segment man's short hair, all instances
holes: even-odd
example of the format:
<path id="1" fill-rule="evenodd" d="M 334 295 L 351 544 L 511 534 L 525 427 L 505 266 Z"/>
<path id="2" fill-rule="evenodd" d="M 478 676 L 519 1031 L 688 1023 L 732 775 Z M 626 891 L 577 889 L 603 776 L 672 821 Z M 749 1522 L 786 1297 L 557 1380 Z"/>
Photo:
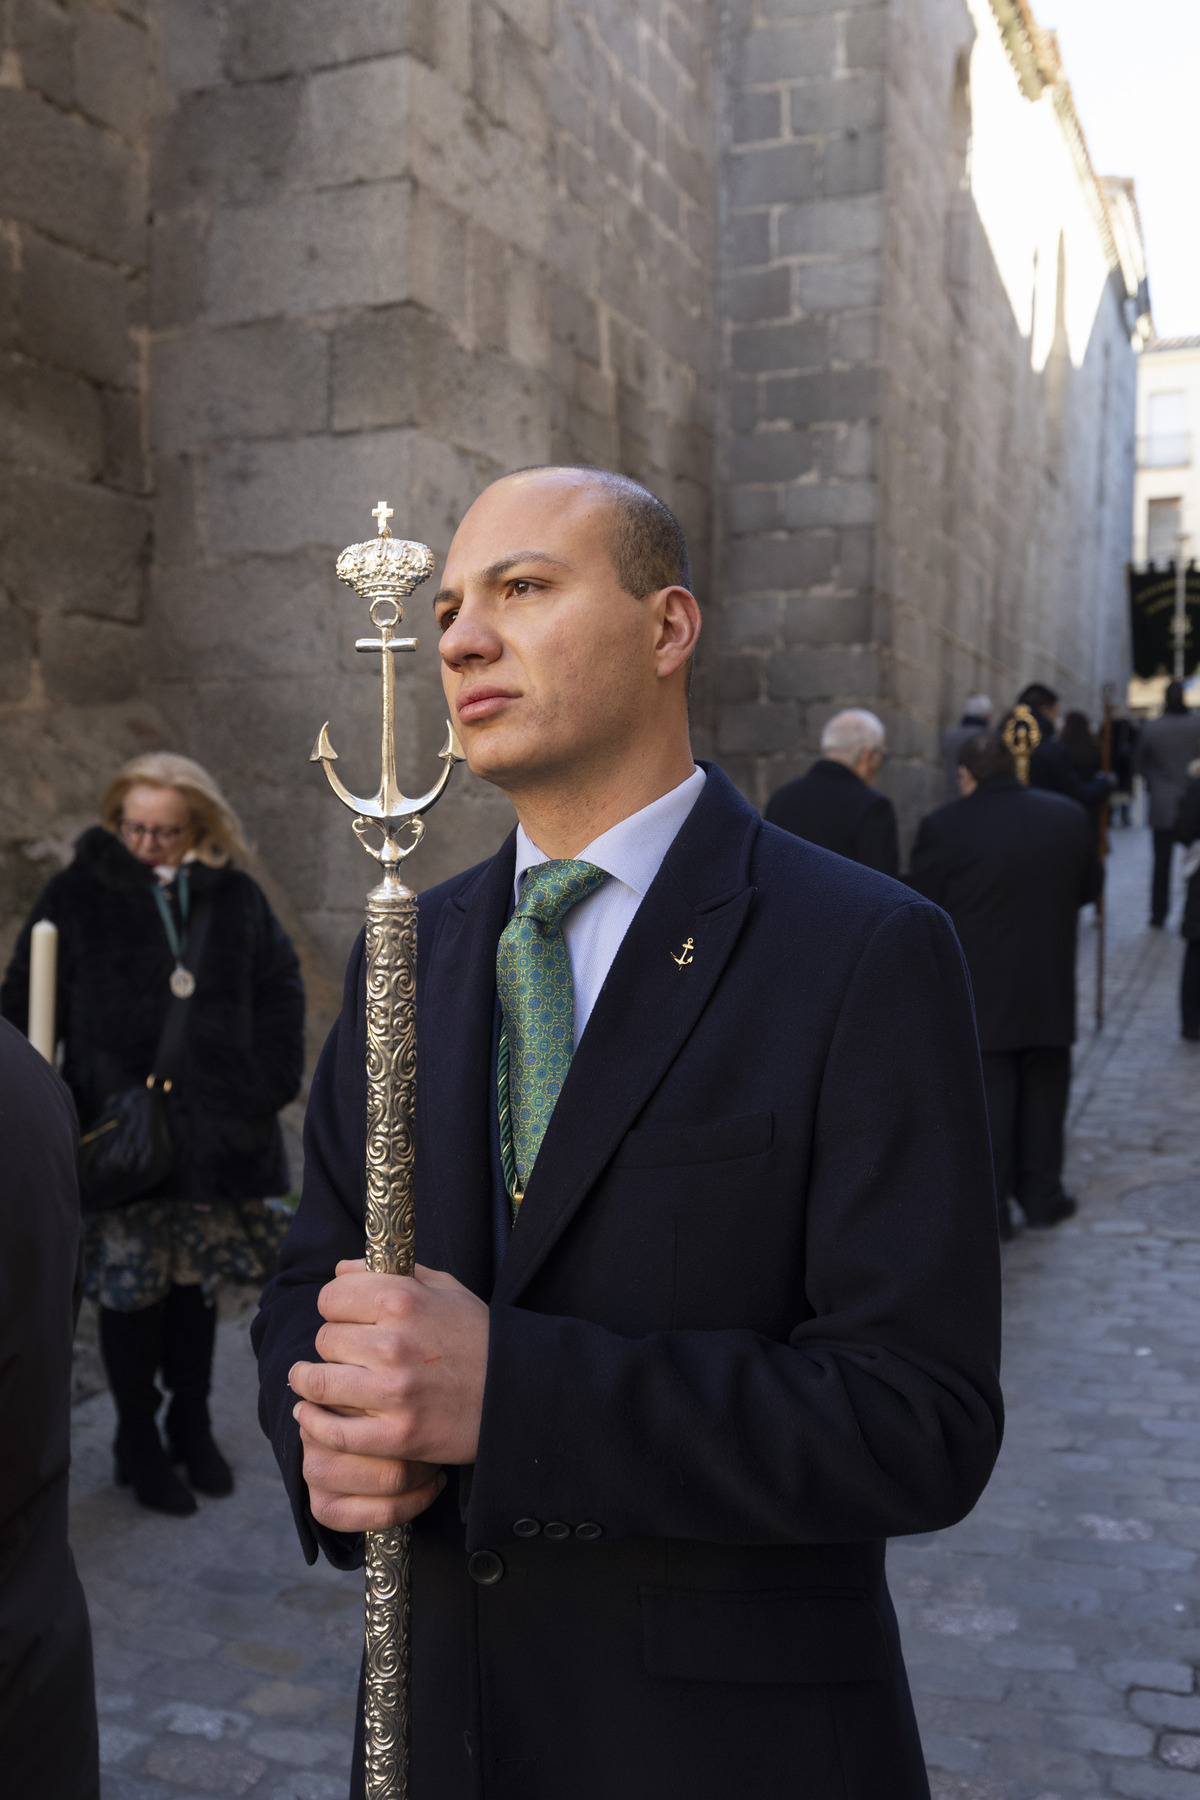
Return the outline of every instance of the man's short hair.
<path id="1" fill-rule="evenodd" d="M 820 749 L 825 756 L 852 764 L 866 751 L 883 750 L 886 739 L 885 726 L 875 714 L 865 709 L 848 709 L 833 716 L 826 724 L 821 734 Z"/>
<path id="2" fill-rule="evenodd" d="M 1164 697 L 1164 709 L 1167 714 L 1178 715 L 1186 714 L 1188 710 L 1183 685 L 1179 680 L 1173 680 L 1167 684 Z"/>
<path id="3" fill-rule="evenodd" d="M 586 465 L 532 465 L 513 472 L 520 474 L 562 469 L 587 476 L 604 493 L 611 505 L 615 528 L 609 547 L 619 584 L 638 601 L 667 587 L 678 586 L 691 590 L 691 567 L 685 536 L 675 516 L 668 507 L 640 483 L 619 473 Z"/>
<path id="4" fill-rule="evenodd" d="M 966 769 L 978 784 L 1000 775 L 1016 775 L 1016 766 L 1012 754 L 998 733 L 988 731 L 975 734 L 964 741 L 958 752 L 958 764 Z"/>
<path id="5" fill-rule="evenodd" d="M 1026 686 L 1019 695 L 1017 702 L 1039 710 L 1044 710 L 1057 704 L 1060 696 L 1044 684 L 1035 682 Z"/>

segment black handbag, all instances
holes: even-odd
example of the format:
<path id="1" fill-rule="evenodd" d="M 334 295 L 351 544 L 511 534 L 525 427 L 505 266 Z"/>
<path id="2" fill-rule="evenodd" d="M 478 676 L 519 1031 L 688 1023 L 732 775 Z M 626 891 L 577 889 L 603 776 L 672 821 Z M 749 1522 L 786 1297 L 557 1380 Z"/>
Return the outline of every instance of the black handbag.
<path id="1" fill-rule="evenodd" d="M 153 1191 L 169 1174 L 177 1156 L 167 1114 L 166 1097 L 174 1085 L 188 1026 L 193 997 L 172 996 L 156 1050 L 152 1070 L 143 1085 L 126 1089 L 108 1097 L 95 1123 L 81 1136 L 78 1152 L 78 1170 L 82 1211 L 90 1214 L 122 1207 Z M 210 915 L 210 902 L 207 896 L 198 900 L 192 918 L 187 957 L 194 975 L 199 968 Z"/>

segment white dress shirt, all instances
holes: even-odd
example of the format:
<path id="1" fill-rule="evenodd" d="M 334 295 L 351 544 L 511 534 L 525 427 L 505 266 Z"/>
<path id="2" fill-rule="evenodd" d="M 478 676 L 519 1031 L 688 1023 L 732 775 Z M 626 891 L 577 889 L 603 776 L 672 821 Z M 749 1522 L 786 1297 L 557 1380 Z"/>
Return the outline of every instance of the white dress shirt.
<path id="1" fill-rule="evenodd" d="M 645 894 L 657 874 L 669 848 L 699 796 L 707 776 L 699 767 L 674 789 L 605 832 L 578 853 L 577 859 L 604 869 L 610 878 L 567 912 L 562 928 L 570 960 L 574 990 L 574 1041 L 577 1046 L 613 960 Z M 519 899 L 522 877 L 527 870 L 549 859 L 517 825 L 514 900 Z"/>

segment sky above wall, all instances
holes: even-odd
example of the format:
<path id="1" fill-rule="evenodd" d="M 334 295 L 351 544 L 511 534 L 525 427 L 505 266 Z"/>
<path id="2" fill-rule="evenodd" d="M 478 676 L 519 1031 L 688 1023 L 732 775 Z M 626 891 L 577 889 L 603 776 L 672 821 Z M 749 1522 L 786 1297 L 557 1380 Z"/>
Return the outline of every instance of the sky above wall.
<path id="1" fill-rule="evenodd" d="M 1151 297 L 1156 329 L 1160 336 L 1200 335 L 1200 145 L 1196 125 L 1197 95 L 1200 90 L 1200 0 L 1042 0 L 1033 0 L 1038 23 L 1059 32 L 1060 48 L 1097 173 L 1133 176 L 1146 240 Z"/>

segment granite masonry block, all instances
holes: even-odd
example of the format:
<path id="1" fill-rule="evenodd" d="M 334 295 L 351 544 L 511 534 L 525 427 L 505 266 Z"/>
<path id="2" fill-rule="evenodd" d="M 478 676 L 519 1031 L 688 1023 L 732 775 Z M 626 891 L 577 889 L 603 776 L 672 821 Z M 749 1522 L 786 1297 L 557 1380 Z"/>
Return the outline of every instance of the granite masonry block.
<path id="1" fill-rule="evenodd" d="M 139 381 L 138 348 L 131 329 L 143 321 L 144 282 L 115 267 L 51 242 L 32 230 L 21 232 L 21 275 L 17 302 L 20 347 L 35 359 L 117 387 L 135 388 Z"/>
<path id="2" fill-rule="evenodd" d="M 762 531 L 776 530 L 784 524 L 784 517 L 781 492 L 777 487 L 732 486 L 726 495 L 725 527 L 732 535 L 747 536 Z"/>
<path id="3" fill-rule="evenodd" d="M 780 19 L 789 20 L 799 17 L 832 13 L 844 14 L 856 8 L 878 8 L 880 0 L 758 0 L 757 15 L 765 21 Z"/>
<path id="4" fill-rule="evenodd" d="M 387 182 L 288 197 L 275 204 L 221 210 L 213 222 L 204 295 L 212 322 L 232 322 L 279 314 L 294 316 L 328 308 L 384 305 L 406 298 L 410 280 L 409 229 L 412 209 L 410 185 L 405 182 Z"/>
<path id="5" fill-rule="evenodd" d="M 884 133 L 880 130 L 862 130 L 853 129 L 828 142 L 825 147 L 821 172 L 821 191 L 828 197 L 876 193 L 884 186 Z"/>
<path id="6" fill-rule="evenodd" d="M 298 435 L 322 430 L 328 422 L 329 334 L 292 319 L 270 321 L 159 339 L 153 347 L 150 372 L 151 429 L 156 448 L 165 454 L 217 440 Z"/>
<path id="7" fill-rule="evenodd" d="M 806 201 L 820 192 L 818 151 L 813 144 L 802 142 L 742 149 L 730 159 L 729 186 L 730 202 L 734 208 Z"/>
<path id="8" fill-rule="evenodd" d="M 878 485 L 873 481 L 835 481 L 812 484 L 803 483 L 788 487 L 785 499 L 785 522 L 789 527 L 802 529 L 813 526 L 854 526 L 874 524 L 879 508 Z"/>
<path id="9" fill-rule="evenodd" d="M 18 56 L 22 84 L 25 88 L 45 97 L 61 108 L 70 110 L 74 100 L 74 76 L 72 52 L 75 25 L 70 13 L 49 0 L 19 0 L 8 12 L 12 46 Z"/>
<path id="10" fill-rule="evenodd" d="M 832 569 L 833 534 L 805 534 L 733 540 L 726 555 L 729 587 L 735 593 L 751 593 L 766 590 L 799 591 L 827 579 Z"/>
<path id="11" fill-rule="evenodd" d="M 770 377 L 766 382 L 762 403 L 763 417 L 769 420 L 782 419 L 801 424 L 826 422 L 837 423 L 878 417 L 880 404 L 880 383 L 878 371 L 865 367 L 840 370 L 828 369 L 812 373 Z"/>
<path id="12" fill-rule="evenodd" d="M 27 91 L 0 86 L 0 215 L 31 223 L 68 244 L 112 260 L 140 266 L 145 256 L 144 207 L 140 204 L 138 161 L 132 149 L 97 127 L 61 113 Z"/>
<path id="13" fill-rule="evenodd" d="M 766 211 L 737 214 L 729 222 L 726 228 L 725 237 L 729 266 L 734 269 L 759 266 L 767 263 L 771 256 L 771 218 Z"/>
<path id="14" fill-rule="evenodd" d="M 102 389 L 100 395 L 103 424 L 103 483 L 107 487 L 134 494 L 145 494 L 148 490 L 148 470 L 144 442 L 144 406 L 141 394 Z"/>
<path id="15" fill-rule="evenodd" d="M 888 44 L 888 13 L 885 7 L 878 6 L 852 13 L 845 23 L 845 65 L 851 69 L 883 69 L 886 63 Z"/>
<path id="16" fill-rule="evenodd" d="M 878 250 L 882 243 L 884 208 L 881 194 L 842 198 L 821 198 L 787 209 L 780 217 L 778 227 L 779 254 L 783 256 L 843 255 L 852 256 Z"/>
<path id="17" fill-rule="evenodd" d="M 818 318 L 735 328 L 731 338 L 731 368 L 738 373 L 773 373 L 789 370 L 820 369 L 828 360 L 830 344 L 829 329 L 826 320 Z"/>
<path id="18" fill-rule="evenodd" d="M 163 69 L 169 91 L 178 94 L 218 84 L 222 74 L 222 59 L 226 10 L 219 0 L 159 0 L 158 12 Z"/>
<path id="19" fill-rule="evenodd" d="M 352 182 L 388 180 L 408 172 L 412 149 L 409 127 L 413 66 L 410 58 L 395 56 L 328 70 L 313 76 L 308 88 L 308 120 L 305 146 L 300 165 L 305 186 L 324 187 L 344 185 Z"/>
<path id="20" fill-rule="evenodd" d="M 805 311 L 826 311 L 877 305 L 882 291 L 882 269 L 880 256 L 874 254 L 839 259 L 804 262 L 794 268 L 794 279 L 797 302 Z"/>
<path id="21" fill-rule="evenodd" d="M 79 378 L 11 355 L 0 359 L 0 462 L 29 467 L 59 478 L 89 481 L 99 476 L 104 462 L 103 416 L 97 389 Z"/>
<path id="22" fill-rule="evenodd" d="M 812 77 L 833 72 L 839 49 L 838 21 L 830 16 L 815 16 L 791 22 L 761 26 L 746 33 L 739 47 L 737 74 L 745 85 L 765 84 L 800 77 Z"/>
<path id="23" fill-rule="evenodd" d="M 737 144 L 770 141 L 782 137 L 782 109 L 783 95 L 779 90 L 741 92 L 732 97 L 732 140 Z"/>
<path id="24" fill-rule="evenodd" d="M 190 323 L 201 314 L 209 218 L 199 207 L 174 216 L 155 215 L 149 234 L 148 310 L 152 329 L 163 329 Z"/>
<path id="25" fill-rule="evenodd" d="M 241 204 L 268 200 L 283 192 L 294 172 L 305 93 L 299 81 L 216 88 L 183 96 L 178 106 L 157 122 L 152 139 L 150 162 L 152 204 L 157 211 L 172 211 L 200 199 L 216 204 Z"/>
<path id="26" fill-rule="evenodd" d="M 228 10 L 226 58 L 230 74 L 238 81 L 257 80 L 357 62 L 408 50 L 429 53 L 429 9 L 425 0 L 306 0 L 302 6 L 291 0 L 235 0 Z"/>
<path id="27" fill-rule="evenodd" d="M 146 115 L 149 38 L 144 27 L 115 13 L 90 8 L 81 8 L 72 14 L 75 27 L 72 51 L 73 90 L 76 104 L 84 113 L 132 141 L 137 141 Z"/>
<path id="28" fill-rule="evenodd" d="M 879 665 L 877 652 L 869 648 L 855 645 L 847 648 L 811 647 L 804 650 L 781 652 L 771 659 L 768 671 L 768 692 L 772 698 L 811 701 L 825 699 L 836 701 L 879 692 Z"/>
<path id="29" fill-rule="evenodd" d="M 872 601 L 868 595 L 816 594 L 790 598 L 785 604 L 784 637 L 787 644 L 852 644 L 870 639 L 872 623 Z M 832 565 L 832 542 L 828 550 Z"/>
<path id="30" fill-rule="evenodd" d="M 22 605 L 42 612 L 69 610 L 116 620 L 134 620 L 140 612 L 144 564 L 148 555 L 149 514 L 144 502 L 91 483 L 59 482 L 39 474 L 18 471 L 7 481 L 4 564 L 5 582 L 13 598 Z"/>
<path id="31" fill-rule="evenodd" d="M 333 422 L 335 430 L 369 430 L 411 423 L 473 452 L 515 467 L 538 460 L 545 455 L 548 409 L 544 383 L 539 375 L 494 352 L 466 350 L 444 323 L 417 307 L 396 307 L 366 313 L 335 332 L 333 356 Z"/>
<path id="32" fill-rule="evenodd" d="M 760 754 L 785 751 L 795 744 L 799 735 L 800 719 L 796 707 L 787 703 L 732 702 L 722 705 L 719 710 L 717 739 L 720 752 Z"/>
<path id="33" fill-rule="evenodd" d="M 884 72 L 873 70 L 865 73 L 800 83 L 788 88 L 788 116 L 792 135 L 799 137 L 851 129 L 863 130 L 883 125 L 885 114 Z"/>
<path id="34" fill-rule="evenodd" d="M 40 621 L 38 647 L 41 675 L 48 695 L 55 699 L 79 705 L 119 702 L 135 697 L 141 684 L 140 633 L 136 626 L 74 615 L 53 614 Z"/>
<path id="35" fill-rule="evenodd" d="M 815 467 L 815 448 L 811 432 L 785 429 L 750 433 L 731 438 L 728 448 L 728 469 L 731 482 L 787 482 L 796 480 Z"/>

